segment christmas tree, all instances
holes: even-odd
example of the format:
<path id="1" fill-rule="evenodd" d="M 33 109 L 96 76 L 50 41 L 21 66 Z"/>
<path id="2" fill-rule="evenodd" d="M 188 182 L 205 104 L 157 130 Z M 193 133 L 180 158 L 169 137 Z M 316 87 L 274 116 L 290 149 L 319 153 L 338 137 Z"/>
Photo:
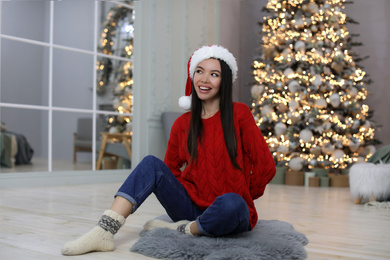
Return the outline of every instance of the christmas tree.
<path id="1" fill-rule="evenodd" d="M 331 169 L 335 172 L 348 167 L 355 163 L 367 160 L 375 151 L 375 146 L 378 142 L 374 137 L 376 125 L 370 120 L 372 112 L 364 102 L 368 94 L 367 87 L 372 82 L 358 63 L 363 60 L 351 47 L 361 44 L 352 40 L 359 35 L 352 35 L 348 32 L 347 23 L 357 23 L 344 13 L 345 4 L 352 3 L 342 0 L 270 0 L 264 10 L 268 14 L 260 23 L 262 40 L 258 57 L 253 65 L 254 82 L 251 91 L 253 99 L 252 112 L 258 125 L 264 136 L 278 166 L 287 166 L 293 170 L 317 168 Z"/>
<path id="2" fill-rule="evenodd" d="M 133 100 L 132 88 L 133 84 L 132 73 L 133 66 L 132 62 L 121 59 L 119 60 L 113 60 L 104 55 L 97 60 L 97 93 L 103 96 L 110 87 L 114 81 L 114 86 L 111 90 L 114 96 L 113 105 L 114 110 L 120 113 L 132 114 Z M 133 10 L 119 5 L 111 8 L 108 13 L 102 29 L 98 51 L 107 55 L 116 55 L 123 58 L 130 59 L 133 53 L 133 40 L 134 36 L 132 23 L 133 19 Z M 111 116 L 106 117 L 106 130 L 114 133 L 118 132 L 131 131 L 131 117 L 122 115 Z M 131 4 L 133 1 L 125 1 L 126 4 Z"/>

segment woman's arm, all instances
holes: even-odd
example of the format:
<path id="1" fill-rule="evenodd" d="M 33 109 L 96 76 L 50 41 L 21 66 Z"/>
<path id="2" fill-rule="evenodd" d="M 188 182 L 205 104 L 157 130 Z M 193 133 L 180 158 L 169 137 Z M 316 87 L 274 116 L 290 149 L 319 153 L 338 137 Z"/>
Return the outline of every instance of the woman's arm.
<path id="1" fill-rule="evenodd" d="M 249 181 L 250 185 L 250 192 L 253 199 L 256 199 L 263 195 L 266 186 L 273 178 L 276 172 L 275 162 L 270 152 L 266 142 L 254 120 L 253 116 L 249 109 L 249 107 L 245 105 L 242 110 L 241 114 L 240 125 L 241 136 L 243 144 L 244 155 L 248 158 L 252 167 Z"/>
<path id="2" fill-rule="evenodd" d="M 174 123 L 171 130 L 167 148 L 164 161 L 165 163 L 170 169 L 175 176 L 179 179 L 181 178 L 181 173 L 182 173 L 181 169 L 185 162 L 180 157 L 180 149 L 183 131 L 181 129 L 179 119 L 177 119 Z"/>

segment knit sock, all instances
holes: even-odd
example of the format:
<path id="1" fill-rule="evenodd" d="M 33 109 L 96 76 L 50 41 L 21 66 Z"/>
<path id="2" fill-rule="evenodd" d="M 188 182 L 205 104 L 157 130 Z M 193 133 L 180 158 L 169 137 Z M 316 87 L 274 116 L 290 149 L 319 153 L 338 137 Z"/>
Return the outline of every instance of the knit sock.
<path id="1" fill-rule="evenodd" d="M 193 222 L 194 221 L 191 222 L 187 220 L 184 220 L 172 223 L 157 219 L 155 219 L 147 222 L 144 226 L 144 230 L 151 230 L 157 228 L 166 228 L 179 231 L 180 232 L 187 234 L 193 235 L 190 231 L 190 226 Z"/>
<path id="2" fill-rule="evenodd" d="M 89 252 L 98 251 L 113 251 L 115 247 L 114 246 L 114 235 L 125 222 L 125 218 L 117 213 L 111 210 L 106 210 L 103 214 L 101 218 L 96 227 L 95 227 L 89 232 L 85 234 L 79 238 L 73 241 L 68 242 L 63 246 L 62 251 L 62 255 L 77 255 L 84 254 Z"/>

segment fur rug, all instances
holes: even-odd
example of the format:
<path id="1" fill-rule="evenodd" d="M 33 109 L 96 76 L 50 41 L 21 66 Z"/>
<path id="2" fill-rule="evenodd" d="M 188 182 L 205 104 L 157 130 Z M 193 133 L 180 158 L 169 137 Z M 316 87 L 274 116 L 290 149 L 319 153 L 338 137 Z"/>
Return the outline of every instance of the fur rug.
<path id="1" fill-rule="evenodd" d="M 385 201 L 390 199 L 390 164 L 359 163 L 352 166 L 349 173 L 350 190 L 352 198 L 355 199 L 359 197 L 364 201 L 368 201 L 373 197 L 378 201 Z"/>
<path id="2" fill-rule="evenodd" d="M 140 235 L 141 237 L 133 246 L 130 250 L 133 252 L 160 259 L 179 260 L 197 260 L 201 259 L 208 260 L 249 260 L 270 259 L 274 260 L 283 259 L 304 259 L 308 256 L 303 246 L 307 244 L 308 240 L 305 235 L 299 232 L 295 231 L 292 225 L 286 222 L 275 220 L 260 220 L 256 226 L 252 231 L 237 235 L 218 238 L 214 238 L 203 236 L 194 237 L 177 232 L 177 231 L 164 228 L 159 228 L 148 231 L 142 231 Z"/>

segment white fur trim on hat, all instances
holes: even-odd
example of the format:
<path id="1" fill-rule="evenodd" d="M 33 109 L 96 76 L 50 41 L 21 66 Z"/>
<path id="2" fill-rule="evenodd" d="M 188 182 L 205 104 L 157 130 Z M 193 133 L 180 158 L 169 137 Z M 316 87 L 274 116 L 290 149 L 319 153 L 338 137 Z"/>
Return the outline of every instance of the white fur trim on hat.
<path id="1" fill-rule="evenodd" d="M 215 58 L 220 59 L 226 62 L 230 68 L 232 72 L 232 81 L 234 82 L 237 77 L 237 73 L 238 69 L 235 57 L 225 48 L 221 46 L 215 45 L 211 45 L 213 46 L 204 46 L 194 52 L 190 62 L 190 75 L 192 80 L 196 68 L 199 63 L 207 59 L 211 58 Z"/>

